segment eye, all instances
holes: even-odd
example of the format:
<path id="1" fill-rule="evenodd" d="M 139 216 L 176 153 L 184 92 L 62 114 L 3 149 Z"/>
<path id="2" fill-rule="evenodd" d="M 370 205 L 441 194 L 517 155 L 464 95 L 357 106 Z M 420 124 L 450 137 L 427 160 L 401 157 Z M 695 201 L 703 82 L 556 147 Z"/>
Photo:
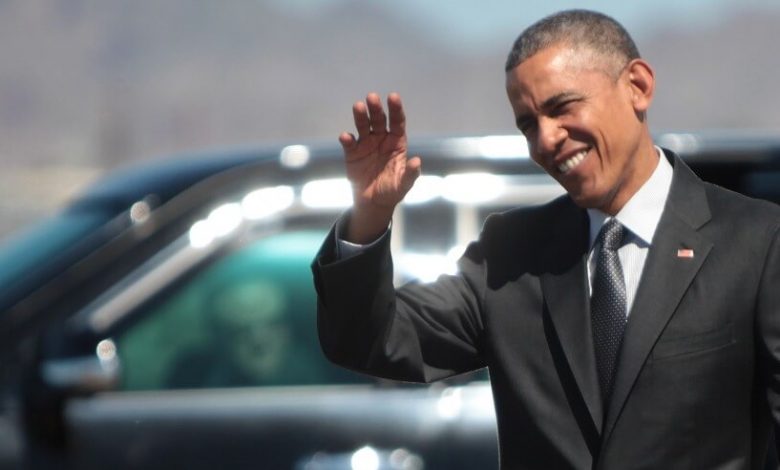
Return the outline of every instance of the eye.
<path id="1" fill-rule="evenodd" d="M 527 135 L 532 132 L 533 132 L 536 127 L 536 120 L 529 118 L 518 121 L 518 128 L 523 135 Z"/>
<path id="2" fill-rule="evenodd" d="M 570 111 L 572 107 L 573 101 L 566 101 L 559 104 L 552 109 L 551 115 L 556 116 L 560 115 L 565 114 Z"/>
<path id="3" fill-rule="evenodd" d="M 579 100 L 573 99 L 563 101 L 558 104 L 554 107 L 552 109 L 550 113 L 551 116 L 559 116 L 571 113 L 574 109 Z"/>

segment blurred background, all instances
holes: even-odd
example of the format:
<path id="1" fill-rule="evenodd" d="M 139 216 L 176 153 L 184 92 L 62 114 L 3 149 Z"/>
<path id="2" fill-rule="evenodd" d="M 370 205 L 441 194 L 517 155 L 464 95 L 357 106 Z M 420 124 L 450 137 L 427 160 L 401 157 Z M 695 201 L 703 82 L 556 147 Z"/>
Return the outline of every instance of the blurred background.
<path id="1" fill-rule="evenodd" d="M 74 193 L 113 167 L 193 149 L 250 145 L 254 143 L 334 140 L 341 130 L 351 130 L 351 104 L 370 91 L 398 91 L 404 96 L 412 136 L 516 132 L 503 89 L 503 62 L 513 39 L 523 28 L 545 15 L 564 8 L 584 7 L 603 11 L 621 21 L 635 37 L 641 52 L 656 68 L 658 87 L 650 122 L 654 130 L 749 129 L 765 133 L 780 133 L 780 94 L 776 92 L 780 63 L 775 50 L 779 42 L 780 2 L 769 0 L 548 1 L 544 2 L 449 0 L 222 0 L 1 0 L 0 13 L 0 238 L 64 204 Z"/>

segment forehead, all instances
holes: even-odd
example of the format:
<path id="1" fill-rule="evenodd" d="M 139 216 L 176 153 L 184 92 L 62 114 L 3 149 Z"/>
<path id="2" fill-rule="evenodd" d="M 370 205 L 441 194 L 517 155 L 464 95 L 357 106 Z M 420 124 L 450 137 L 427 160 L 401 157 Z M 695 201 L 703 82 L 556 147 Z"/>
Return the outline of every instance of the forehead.
<path id="1" fill-rule="evenodd" d="M 562 93 L 585 93 L 599 82 L 609 80 L 607 59 L 592 50 L 565 45 L 555 45 L 543 49 L 525 60 L 507 73 L 506 80 L 507 90 L 512 101 L 541 101 L 552 95 Z"/>

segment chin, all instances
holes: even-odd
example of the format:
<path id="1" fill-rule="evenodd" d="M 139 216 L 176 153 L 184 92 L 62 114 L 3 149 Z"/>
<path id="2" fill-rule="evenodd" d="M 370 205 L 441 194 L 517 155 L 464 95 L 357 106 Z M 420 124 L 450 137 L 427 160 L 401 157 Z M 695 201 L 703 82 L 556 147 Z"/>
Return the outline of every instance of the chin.
<path id="1" fill-rule="evenodd" d="M 587 194 L 568 191 L 570 197 L 576 205 L 582 208 L 587 209 L 599 209 L 605 205 L 605 200 L 606 198 L 602 195 Z"/>

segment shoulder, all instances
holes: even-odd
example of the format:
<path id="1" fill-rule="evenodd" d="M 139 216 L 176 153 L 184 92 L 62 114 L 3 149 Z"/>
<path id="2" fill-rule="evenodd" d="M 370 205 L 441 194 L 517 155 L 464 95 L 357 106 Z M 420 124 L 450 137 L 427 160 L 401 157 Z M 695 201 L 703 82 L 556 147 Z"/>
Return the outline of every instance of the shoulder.
<path id="1" fill-rule="evenodd" d="M 748 230 L 757 231 L 765 230 L 774 231 L 780 224 L 780 206 L 771 202 L 752 198 L 711 183 L 703 181 L 678 157 L 673 155 L 674 177 L 667 204 L 667 209 L 678 214 L 681 218 L 696 226 L 705 223 L 705 231 L 716 228 L 723 233 L 731 233 Z"/>
<path id="2" fill-rule="evenodd" d="M 569 227 L 578 226 L 586 216 L 584 211 L 576 206 L 566 194 L 542 205 L 516 208 L 503 212 L 493 214 L 486 219 L 479 241 L 487 253 L 507 254 L 512 253 L 520 255 L 519 251 L 536 250 L 540 247 L 548 244 L 557 231 L 565 230 Z"/>
<path id="3" fill-rule="evenodd" d="M 528 231 L 530 229 L 547 227 L 565 217 L 576 217 L 582 212 L 567 195 L 563 195 L 545 204 L 515 208 L 502 212 L 491 214 L 486 220 L 483 229 L 483 234 L 491 234 L 495 232 L 504 233 L 516 230 Z"/>
<path id="4" fill-rule="evenodd" d="M 716 224 L 723 226 L 730 226 L 732 230 L 739 230 L 750 231 L 756 237 L 760 237 L 763 233 L 773 238 L 780 229 L 780 205 L 765 200 L 755 199 L 710 183 L 704 183 L 713 219 Z"/>
<path id="5" fill-rule="evenodd" d="M 758 217 L 777 223 L 780 219 L 780 206 L 772 202 L 764 200 L 752 198 L 717 185 L 705 182 L 704 184 L 708 199 L 711 205 L 715 210 L 735 216 Z"/>

